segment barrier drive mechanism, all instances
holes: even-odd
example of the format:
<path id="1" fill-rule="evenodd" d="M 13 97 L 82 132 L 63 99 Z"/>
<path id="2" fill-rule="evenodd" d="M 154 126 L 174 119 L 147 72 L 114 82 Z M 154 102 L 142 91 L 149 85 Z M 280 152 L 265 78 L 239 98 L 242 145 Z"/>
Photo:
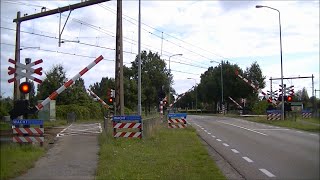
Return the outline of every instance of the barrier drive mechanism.
<path id="1" fill-rule="evenodd" d="M 304 118 L 311 118 L 312 114 L 311 110 L 302 110 L 301 112 L 301 116 Z"/>
<path id="2" fill-rule="evenodd" d="M 20 143 L 34 143 L 32 142 L 40 143 L 41 146 L 43 146 L 44 139 L 43 134 L 44 136 L 43 120 L 27 119 L 15 119 L 12 121 L 13 127 L 12 126 L 13 134 L 13 142 Z M 28 128 L 24 127 L 20 127 L 20 125 L 26 126 L 25 125 L 29 126 Z M 35 125 L 40 127 L 30 127 L 30 125 Z"/>
<path id="3" fill-rule="evenodd" d="M 129 116 L 113 116 L 112 120 L 113 122 L 113 127 L 114 131 L 113 134 L 114 138 L 122 137 L 127 138 L 142 138 L 142 123 L 141 116 L 136 115 L 133 115 Z"/>
<path id="4" fill-rule="evenodd" d="M 281 110 L 268 110 L 267 113 L 267 120 L 281 120 Z"/>
<path id="5" fill-rule="evenodd" d="M 187 127 L 186 119 L 187 115 L 186 113 L 170 113 L 172 114 L 168 114 L 168 128 L 183 128 Z"/>

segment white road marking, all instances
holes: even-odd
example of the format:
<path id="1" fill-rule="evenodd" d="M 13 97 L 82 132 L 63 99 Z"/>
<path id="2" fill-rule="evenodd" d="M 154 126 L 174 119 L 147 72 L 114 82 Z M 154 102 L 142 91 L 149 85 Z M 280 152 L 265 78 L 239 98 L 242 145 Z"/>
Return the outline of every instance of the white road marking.
<path id="1" fill-rule="evenodd" d="M 206 133 L 210 135 L 211 133 L 210 132 Z"/>
<path id="2" fill-rule="evenodd" d="M 203 131 L 207 132 L 207 130 L 205 130 Z"/>
<path id="3" fill-rule="evenodd" d="M 225 143 L 222 144 L 227 147 L 229 146 L 229 145 Z"/>
<path id="4" fill-rule="evenodd" d="M 239 153 L 240 152 L 235 149 L 230 149 L 235 153 Z"/>
<path id="5" fill-rule="evenodd" d="M 212 135 L 213 138 L 216 138 L 214 137 L 216 136 Z"/>
<path id="6" fill-rule="evenodd" d="M 218 121 L 218 122 L 230 125 L 243 129 L 253 132 L 266 136 L 268 136 L 268 135 L 254 130 L 240 126 L 229 123 Z"/>
<path id="7" fill-rule="evenodd" d="M 250 163 L 253 162 L 250 158 L 246 157 L 241 157 L 244 159 L 248 162 Z"/>
<path id="8" fill-rule="evenodd" d="M 202 130 L 205 128 L 201 127 Z"/>
<path id="9" fill-rule="evenodd" d="M 71 123 L 69 126 L 65 128 L 56 135 L 56 137 L 57 137 L 61 136 L 63 132 L 67 129 L 73 125 Z"/>
<path id="10" fill-rule="evenodd" d="M 220 139 L 215 139 L 220 142 L 222 141 Z"/>
<path id="11" fill-rule="evenodd" d="M 299 133 L 304 133 L 301 131 L 295 131 Z"/>
<path id="12" fill-rule="evenodd" d="M 265 169 L 258 169 L 269 177 L 276 177 L 276 176 L 272 174 L 272 173 Z"/>
<path id="13" fill-rule="evenodd" d="M 317 134 L 313 134 L 311 133 L 308 135 L 317 136 Z"/>

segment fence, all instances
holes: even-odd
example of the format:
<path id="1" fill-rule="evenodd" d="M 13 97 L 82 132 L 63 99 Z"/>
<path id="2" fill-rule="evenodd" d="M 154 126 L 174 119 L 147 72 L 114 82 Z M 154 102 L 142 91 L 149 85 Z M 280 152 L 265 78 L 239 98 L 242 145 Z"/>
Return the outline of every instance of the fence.
<path id="1" fill-rule="evenodd" d="M 41 146 L 43 146 L 44 138 L 43 136 L 44 132 L 43 124 L 43 120 L 38 120 L 26 119 L 22 120 L 18 119 L 14 119 L 12 123 L 14 126 L 13 128 L 12 126 L 13 134 L 13 142 L 20 143 L 40 143 Z M 30 125 L 35 125 L 40 127 L 30 127 Z M 20 125 L 23 125 L 23 127 L 20 127 Z"/>

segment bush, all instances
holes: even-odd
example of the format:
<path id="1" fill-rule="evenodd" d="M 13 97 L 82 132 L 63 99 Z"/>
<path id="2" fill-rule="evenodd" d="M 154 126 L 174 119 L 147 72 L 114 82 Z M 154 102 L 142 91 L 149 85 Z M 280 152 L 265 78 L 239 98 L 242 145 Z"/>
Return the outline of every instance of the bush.
<path id="1" fill-rule="evenodd" d="M 87 106 L 73 104 L 69 105 L 60 105 L 56 107 L 56 112 L 58 120 L 59 119 L 67 119 L 67 114 L 73 112 L 76 114 L 76 119 L 79 120 L 98 119 L 102 119 L 103 115 L 103 110 L 99 104 L 95 103 L 90 103 L 86 105 Z"/>
<path id="2" fill-rule="evenodd" d="M 266 110 L 268 106 L 269 105 L 267 101 L 263 100 L 261 101 L 259 101 L 254 104 L 252 110 L 254 114 L 258 114 L 261 115 L 266 114 Z"/>

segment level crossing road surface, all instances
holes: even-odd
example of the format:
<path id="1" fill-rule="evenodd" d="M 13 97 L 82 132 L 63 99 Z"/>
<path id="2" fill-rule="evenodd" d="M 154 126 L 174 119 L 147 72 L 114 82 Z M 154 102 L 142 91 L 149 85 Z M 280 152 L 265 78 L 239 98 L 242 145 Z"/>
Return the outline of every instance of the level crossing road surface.
<path id="1" fill-rule="evenodd" d="M 212 147 L 242 175 L 246 179 L 304 179 L 308 180 L 320 178 L 319 163 L 319 134 L 298 130 L 247 121 L 235 118 L 220 117 L 212 116 L 202 116 L 188 115 L 188 123 L 192 125 L 197 131 L 201 138 L 207 142 Z"/>
<path id="2" fill-rule="evenodd" d="M 95 177 L 95 172 L 97 167 L 99 146 L 98 143 L 98 134 L 102 132 L 101 125 L 100 123 L 88 123 L 86 124 L 72 124 L 67 127 L 57 134 L 56 141 L 53 147 L 48 150 L 47 154 L 36 162 L 35 167 L 31 169 L 25 174 L 19 177 L 15 178 L 15 180 L 93 180 Z"/>

